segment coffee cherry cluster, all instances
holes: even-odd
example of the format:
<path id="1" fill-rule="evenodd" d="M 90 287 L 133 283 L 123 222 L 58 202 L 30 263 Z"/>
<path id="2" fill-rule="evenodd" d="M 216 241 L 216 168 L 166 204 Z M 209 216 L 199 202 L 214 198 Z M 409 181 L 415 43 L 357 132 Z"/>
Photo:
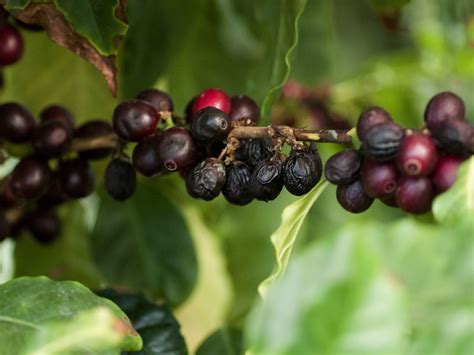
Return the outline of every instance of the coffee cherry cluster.
<path id="1" fill-rule="evenodd" d="M 403 129 L 395 123 L 389 113 L 379 107 L 370 108 L 360 115 L 357 125 L 357 133 L 361 143 L 361 150 L 350 149 L 332 156 L 327 162 L 325 168 L 326 179 L 337 186 L 337 199 L 341 206 L 350 212 L 359 213 L 368 209 L 376 197 L 391 207 L 399 207 L 408 213 L 419 214 L 430 212 L 433 198 L 438 194 L 447 190 L 454 183 L 459 165 L 474 152 L 474 128 L 465 119 L 465 107 L 461 98 L 450 92 L 443 92 L 434 96 L 427 105 L 424 116 L 425 126 L 421 130 Z"/>

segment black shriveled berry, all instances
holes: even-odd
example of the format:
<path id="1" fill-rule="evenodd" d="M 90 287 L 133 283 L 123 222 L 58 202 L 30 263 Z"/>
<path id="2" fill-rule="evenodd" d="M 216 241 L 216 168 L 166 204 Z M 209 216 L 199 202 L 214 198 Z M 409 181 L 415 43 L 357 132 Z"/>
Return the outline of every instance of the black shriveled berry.
<path id="1" fill-rule="evenodd" d="M 402 177 L 399 182 L 399 185 L 396 191 L 396 201 L 398 206 L 405 211 L 414 214 L 422 214 L 430 211 L 433 197 L 434 196 L 433 185 L 429 178 L 423 177 L 415 178 L 417 177 Z"/>
<path id="2" fill-rule="evenodd" d="M 378 161 L 387 161 L 393 159 L 396 155 L 399 147 L 404 136 L 404 133 L 401 127 L 392 123 L 382 123 L 373 126 L 367 130 L 362 144 L 364 154 Z"/>
<path id="3" fill-rule="evenodd" d="M 0 66 L 5 66 L 13 64 L 17 62 L 21 57 L 23 53 L 24 44 L 23 39 L 20 32 L 13 26 L 9 25 L 6 25 L 0 28 Z"/>
<path id="4" fill-rule="evenodd" d="M 143 91 L 138 94 L 136 98 L 145 101 L 153 106 L 158 113 L 164 111 L 168 111 L 173 112 L 173 103 L 169 95 L 166 93 L 157 89 L 148 89 Z"/>
<path id="5" fill-rule="evenodd" d="M 340 185 L 337 187 L 336 196 L 339 203 L 344 209 L 350 212 L 355 213 L 360 213 L 366 211 L 373 203 L 374 199 L 366 194 L 363 189 L 360 180 L 356 180 L 351 183 L 346 185 Z"/>
<path id="6" fill-rule="evenodd" d="M 142 100 L 132 99 L 133 100 L 124 101 L 115 108 L 113 115 L 113 127 L 118 136 L 125 140 L 137 142 L 145 137 L 155 133 L 156 128 L 159 118 L 158 114 L 153 106 Z"/>
<path id="7" fill-rule="evenodd" d="M 28 157 L 20 161 L 14 169 L 11 175 L 10 183 L 10 187 L 14 195 L 19 198 L 28 200 L 35 199 L 41 196 L 47 189 L 51 179 L 51 172 L 46 162 L 32 157 Z"/>
<path id="8" fill-rule="evenodd" d="M 389 113 L 382 108 L 376 106 L 362 112 L 358 120 L 356 130 L 357 128 L 357 135 L 361 141 L 365 139 L 367 131 L 373 126 L 378 124 L 385 123 L 389 123 L 393 121 Z"/>
<path id="9" fill-rule="evenodd" d="M 52 157 L 60 154 L 66 151 L 72 139 L 72 131 L 64 122 L 57 120 L 52 120 L 43 123 L 34 130 L 31 142 L 35 153 L 43 157 Z"/>
<path id="10" fill-rule="evenodd" d="M 431 137 L 422 133 L 413 133 L 404 137 L 397 153 L 397 165 L 399 170 L 404 174 L 410 176 L 426 176 L 432 173 L 436 165 L 438 158 L 438 152 L 434 143 Z"/>
<path id="11" fill-rule="evenodd" d="M 61 222 L 59 218 L 56 213 L 52 210 L 48 209 L 39 209 L 26 216 L 25 222 L 27 228 L 31 233 L 34 239 L 43 244 L 48 244 L 54 241 L 58 238 L 61 231 Z"/>
<path id="12" fill-rule="evenodd" d="M 274 158 L 260 162 L 254 169 L 250 178 L 250 184 L 249 186 L 251 194 L 257 199 L 263 201 L 267 201 L 274 200 L 281 192 L 284 184 L 283 181 L 283 164 L 279 156 Z"/>
<path id="13" fill-rule="evenodd" d="M 109 162 L 105 172 L 104 181 L 105 189 L 112 198 L 119 201 L 124 201 L 134 194 L 136 187 L 136 174 L 132 164 L 123 159 L 114 159 Z"/>
<path id="14" fill-rule="evenodd" d="M 59 165 L 58 170 L 58 174 L 66 194 L 73 198 L 82 198 L 91 194 L 94 189 L 94 175 L 87 161 L 81 158 L 77 158 L 70 160 L 62 161 Z"/>
<path id="15" fill-rule="evenodd" d="M 145 176 L 149 177 L 160 173 L 164 173 L 164 169 L 159 158 L 158 151 L 158 135 L 152 135 L 145 138 L 138 143 L 135 147 L 133 151 L 132 158 L 132 162 L 134 167 L 136 171 Z"/>
<path id="16" fill-rule="evenodd" d="M 458 118 L 453 118 L 440 123 L 438 127 L 432 131 L 433 138 L 440 149 L 448 154 L 457 155 L 462 155 L 474 152 L 474 127 L 462 119 Z"/>
<path id="17" fill-rule="evenodd" d="M 455 94 L 451 92 L 441 92 L 431 98 L 425 110 L 424 119 L 427 127 L 431 130 L 435 130 L 443 122 L 455 118 L 465 118 L 465 106 L 463 100 Z"/>
<path id="18" fill-rule="evenodd" d="M 111 125 L 107 122 L 103 120 L 91 120 L 77 128 L 74 134 L 75 138 L 92 138 L 102 136 L 109 135 L 113 133 L 113 129 Z M 79 152 L 79 156 L 84 159 L 91 160 L 102 159 L 107 157 L 113 152 L 113 148 L 98 148 L 96 149 L 92 149 L 85 151 Z"/>
<path id="19" fill-rule="evenodd" d="M 283 178 L 284 184 L 287 190 L 294 195 L 300 196 L 307 193 L 320 181 L 322 173 L 322 163 L 318 152 L 310 149 L 304 145 L 304 148 L 293 148 L 288 158 L 283 165 Z"/>
<path id="20" fill-rule="evenodd" d="M 70 130 L 74 129 L 75 122 L 74 117 L 71 112 L 64 107 L 60 105 L 50 105 L 41 111 L 39 115 L 41 124 L 42 123 L 53 120 L 57 120 L 63 122 Z"/>
<path id="21" fill-rule="evenodd" d="M 359 152 L 353 149 L 350 149 L 345 151 L 337 153 L 329 158 L 326 163 L 325 168 L 325 176 L 328 181 L 333 184 L 338 185 L 343 185 L 348 184 L 352 182 L 357 179 L 359 172 L 362 160 L 362 158 Z"/>
<path id="22" fill-rule="evenodd" d="M 53 207 L 61 204 L 67 202 L 70 198 L 64 190 L 64 188 L 61 182 L 57 173 L 53 173 L 50 182 L 46 191 L 39 199 L 37 203 L 42 207 Z"/>
<path id="23" fill-rule="evenodd" d="M 14 143 L 22 143 L 29 140 L 35 126 L 35 122 L 33 117 L 29 111 L 22 105 L 14 102 L 11 102 L 0 105 L 0 137 Z"/>
<path id="24" fill-rule="evenodd" d="M 7 238 L 10 234 L 10 225 L 6 218 L 4 213 L 0 213 L 0 242 L 1 242 Z"/>
<path id="25" fill-rule="evenodd" d="M 360 173 L 360 180 L 366 194 L 374 198 L 380 198 L 393 195 L 397 186 L 398 173 L 393 163 L 381 163 L 366 159 L 362 165 Z"/>
<path id="26" fill-rule="evenodd" d="M 269 158 L 271 153 L 271 146 L 270 141 L 263 139 L 241 139 L 239 148 L 235 151 L 235 155 L 238 160 L 246 162 L 250 167 L 254 167 L 261 162 Z"/>
<path id="27" fill-rule="evenodd" d="M 217 197 L 225 184 L 226 178 L 226 172 L 225 167 L 222 162 L 215 158 L 207 158 L 193 168 L 187 176 L 186 183 L 187 191 L 192 197 L 209 201 Z"/>
<path id="28" fill-rule="evenodd" d="M 231 128 L 231 124 L 227 115 L 222 111 L 213 107 L 207 107 L 195 113 L 192 120 L 191 131 L 193 138 L 198 141 L 206 143 L 217 142 L 225 140 Z"/>
<path id="29" fill-rule="evenodd" d="M 157 152 L 161 167 L 165 171 L 172 172 L 180 170 L 188 167 L 194 165 L 199 158 L 199 150 L 193 138 L 187 129 L 179 127 L 174 127 L 169 129 L 158 135 L 157 142 Z"/>
<path id="30" fill-rule="evenodd" d="M 236 161 L 230 165 L 227 169 L 227 177 L 226 182 L 222 190 L 223 194 L 228 201 L 234 204 L 243 206 L 249 203 L 253 200 L 253 196 L 249 190 L 249 184 L 250 180 L 251 170 L 248 165 L 242 162 Z"/>
<path id="31" fill-rule="evenodd" d="M 240 95 L 231 97 L 231 110 L 229 116 L 230 121 L 234 121 L 246 119 L 250 119 L 254 123 L 256 123 L 260 117 L 260 110 L 258 106 L 255 101 L 251 98 L 247 96 L 243 95 Z"/>

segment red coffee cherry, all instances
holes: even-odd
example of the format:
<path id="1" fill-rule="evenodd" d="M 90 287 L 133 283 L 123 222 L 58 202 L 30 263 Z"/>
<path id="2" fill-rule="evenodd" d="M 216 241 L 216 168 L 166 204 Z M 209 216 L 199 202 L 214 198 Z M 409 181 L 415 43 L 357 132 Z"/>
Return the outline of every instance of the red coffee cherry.
<path id="1" fill-rule="evenodd" d="M 23 39 L 19 31 L 14 27 L 10 25 L 6 25 L 0 28 L 0 65 L 5 66 L 13 64 L 17 62 L 21 57 L 23 53 L 24 44 Z"/>
<path id="2" fill-rule="evenodd" d="M 224 112 L 229 115 L 231 108 L 231 101 L 229 96 L 221 89 L 212 88 L 204 91 L 195 99 L 193 104 L 192 111 L 193 114 L 202 109 L 210 106 L 218 109 Z"/>
<path id="3" fill-rule="evenodd" d="M 434 194 L 432 182 L 427 177 L 402 177 L 399 181 L 399 185 L 396 191 L 396 201 L 398 206 L 405 211 L 414 214 L 422 214 L 430 211 Z"/>
<path id="4" fill-rule="evenodd" d="M 366 194 L 374 198 L 380 198 L 392 195 L 396 191 L 398 175 L 395 166 L 390 163 L 380 163 L 366 159 L 363 164 L 360 173 L 360 179 L 364 190 Z"/>
<path id="5" fill-rule="evenodd" d="M 454 156 L 441 156 L 438 161 L 432 176 L 432 181 L 435 186 L 437 192 L 441 193 L 449 189 L 454 183 L 456 179 L 457 171 L 460 165 L 464 160 L 462 157 Z"/>
<path id="6" fill-rule="evenodd" d="M 405 136 L 399 148 L 396 161 L 399 169 L 403 174 L 410 176 L 427 176 L 433 171 L 438 159 L 438 152 L 434 143 L 431 137 L 422 133 L 413 133 L 413 134 Z"/>

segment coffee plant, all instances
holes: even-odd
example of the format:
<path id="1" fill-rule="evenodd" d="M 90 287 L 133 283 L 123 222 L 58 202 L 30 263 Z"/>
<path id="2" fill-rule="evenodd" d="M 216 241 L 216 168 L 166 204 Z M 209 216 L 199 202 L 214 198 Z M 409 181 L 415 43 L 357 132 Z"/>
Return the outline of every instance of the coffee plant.
<path id="1" fill-rule="evenodd" d="M 390 0 L 383 1 L 235 0 L 82 0 L 0 0 L 0 354 L 290 354 L 474 354 L 474 155 L 474 4 L 468 1 Z"/>

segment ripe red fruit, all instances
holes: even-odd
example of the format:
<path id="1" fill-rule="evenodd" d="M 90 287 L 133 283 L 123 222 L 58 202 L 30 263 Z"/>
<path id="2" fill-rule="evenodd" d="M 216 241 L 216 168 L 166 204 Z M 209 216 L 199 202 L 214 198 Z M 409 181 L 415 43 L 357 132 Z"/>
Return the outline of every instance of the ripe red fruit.
<path id="1" fill-rule="evenodd" d="M 381 198 L 393 194 L 397 186 L 398 175 L 395 166 L 390 163 L 380 163 L 366 159 L 363 164 L 360 173 L 360 179 L 365 193 L 371 197 L 376 198 Z"/>
<path id="2" fill-rule="evenodd" d="M 401 173 L 410 176 L 427 176 L 433 171 L 438 159 L 438 152 L 434 143 L 431 137 L 422 133 L 415 133 L 406 136 L 402 141 L 397 154 L 397 165 Z"/>
<path id="3" fill-rule="evenodd" d="M 382 108 L 376 106 L 364 111 L 360 115 L 358 120 L 356 130 L 357 128 L 357 134 L 360 140 L 364 140 L 367 132 L 372 126 L 383 123 L 389 123 L 393 121 L 389 113 Z"/>
<path id="4" fill-rule="evenodd" d="M 424 177 L 414 178 L 416 177 L 402 177 L 399 181 L 399 185 L 396 191 L 396 201 L 398 206 L 405 211 L 414 214 L 422 214 L 430 211 L 433 198 L 434 195 L 432 182 L 428 178 Z"/>
<path id="5" fill-rule="evenodd" d="M 465 106 L 463 100 L 455 94 L 451 92 L 441 92 L 431 98 L 424 112 L 424 118 L 426 125 L 430 130 L 434 130 L 444 121 L 455 118 L 465 118 Z"/>
<path id="6" fill-rule="evenodd" d="M 224 112 L 229 115 L 231 108 L 231 101 L 229 96 L 222 90 L 216 88 L 212 88 L 204 91 L 198 96 L 195 98 L 192 109 L 193 114 L 200 110 L 209 106 L 214 107 Z"/>
<path id="7" fill-rule="evenodd" d="M 124 101 L 115 108 L 113 115 L 113 127 L 118 136 L 125 140 L 137 142 L 145 137 L 155 133 L 157 123 L 159 119 L 159 115 L 153 106 L 144 101 L 136 99 L 131 99 L 133 100 Z"/>
<path id="8" fill-rule="evenodd" d="M 464 159 L 462 157 L 452 156 L 444 156 L 440 157 L 434 171 L 432 177 L 432 181 L 436 188 L 437 192 L 441 193 L 447 190 L 452 186 L 456 179 L 457 170 Z"/>
<path id="9" fill-rule="evenodd" d="M 23 43 L 23 39 L 19 31 L 14 27 L 10 25 L 6 25 L 0 28 L 0 65 L 4 66 L 13 64 L 21 58 L 23 51 L 24 44 Z"/>

